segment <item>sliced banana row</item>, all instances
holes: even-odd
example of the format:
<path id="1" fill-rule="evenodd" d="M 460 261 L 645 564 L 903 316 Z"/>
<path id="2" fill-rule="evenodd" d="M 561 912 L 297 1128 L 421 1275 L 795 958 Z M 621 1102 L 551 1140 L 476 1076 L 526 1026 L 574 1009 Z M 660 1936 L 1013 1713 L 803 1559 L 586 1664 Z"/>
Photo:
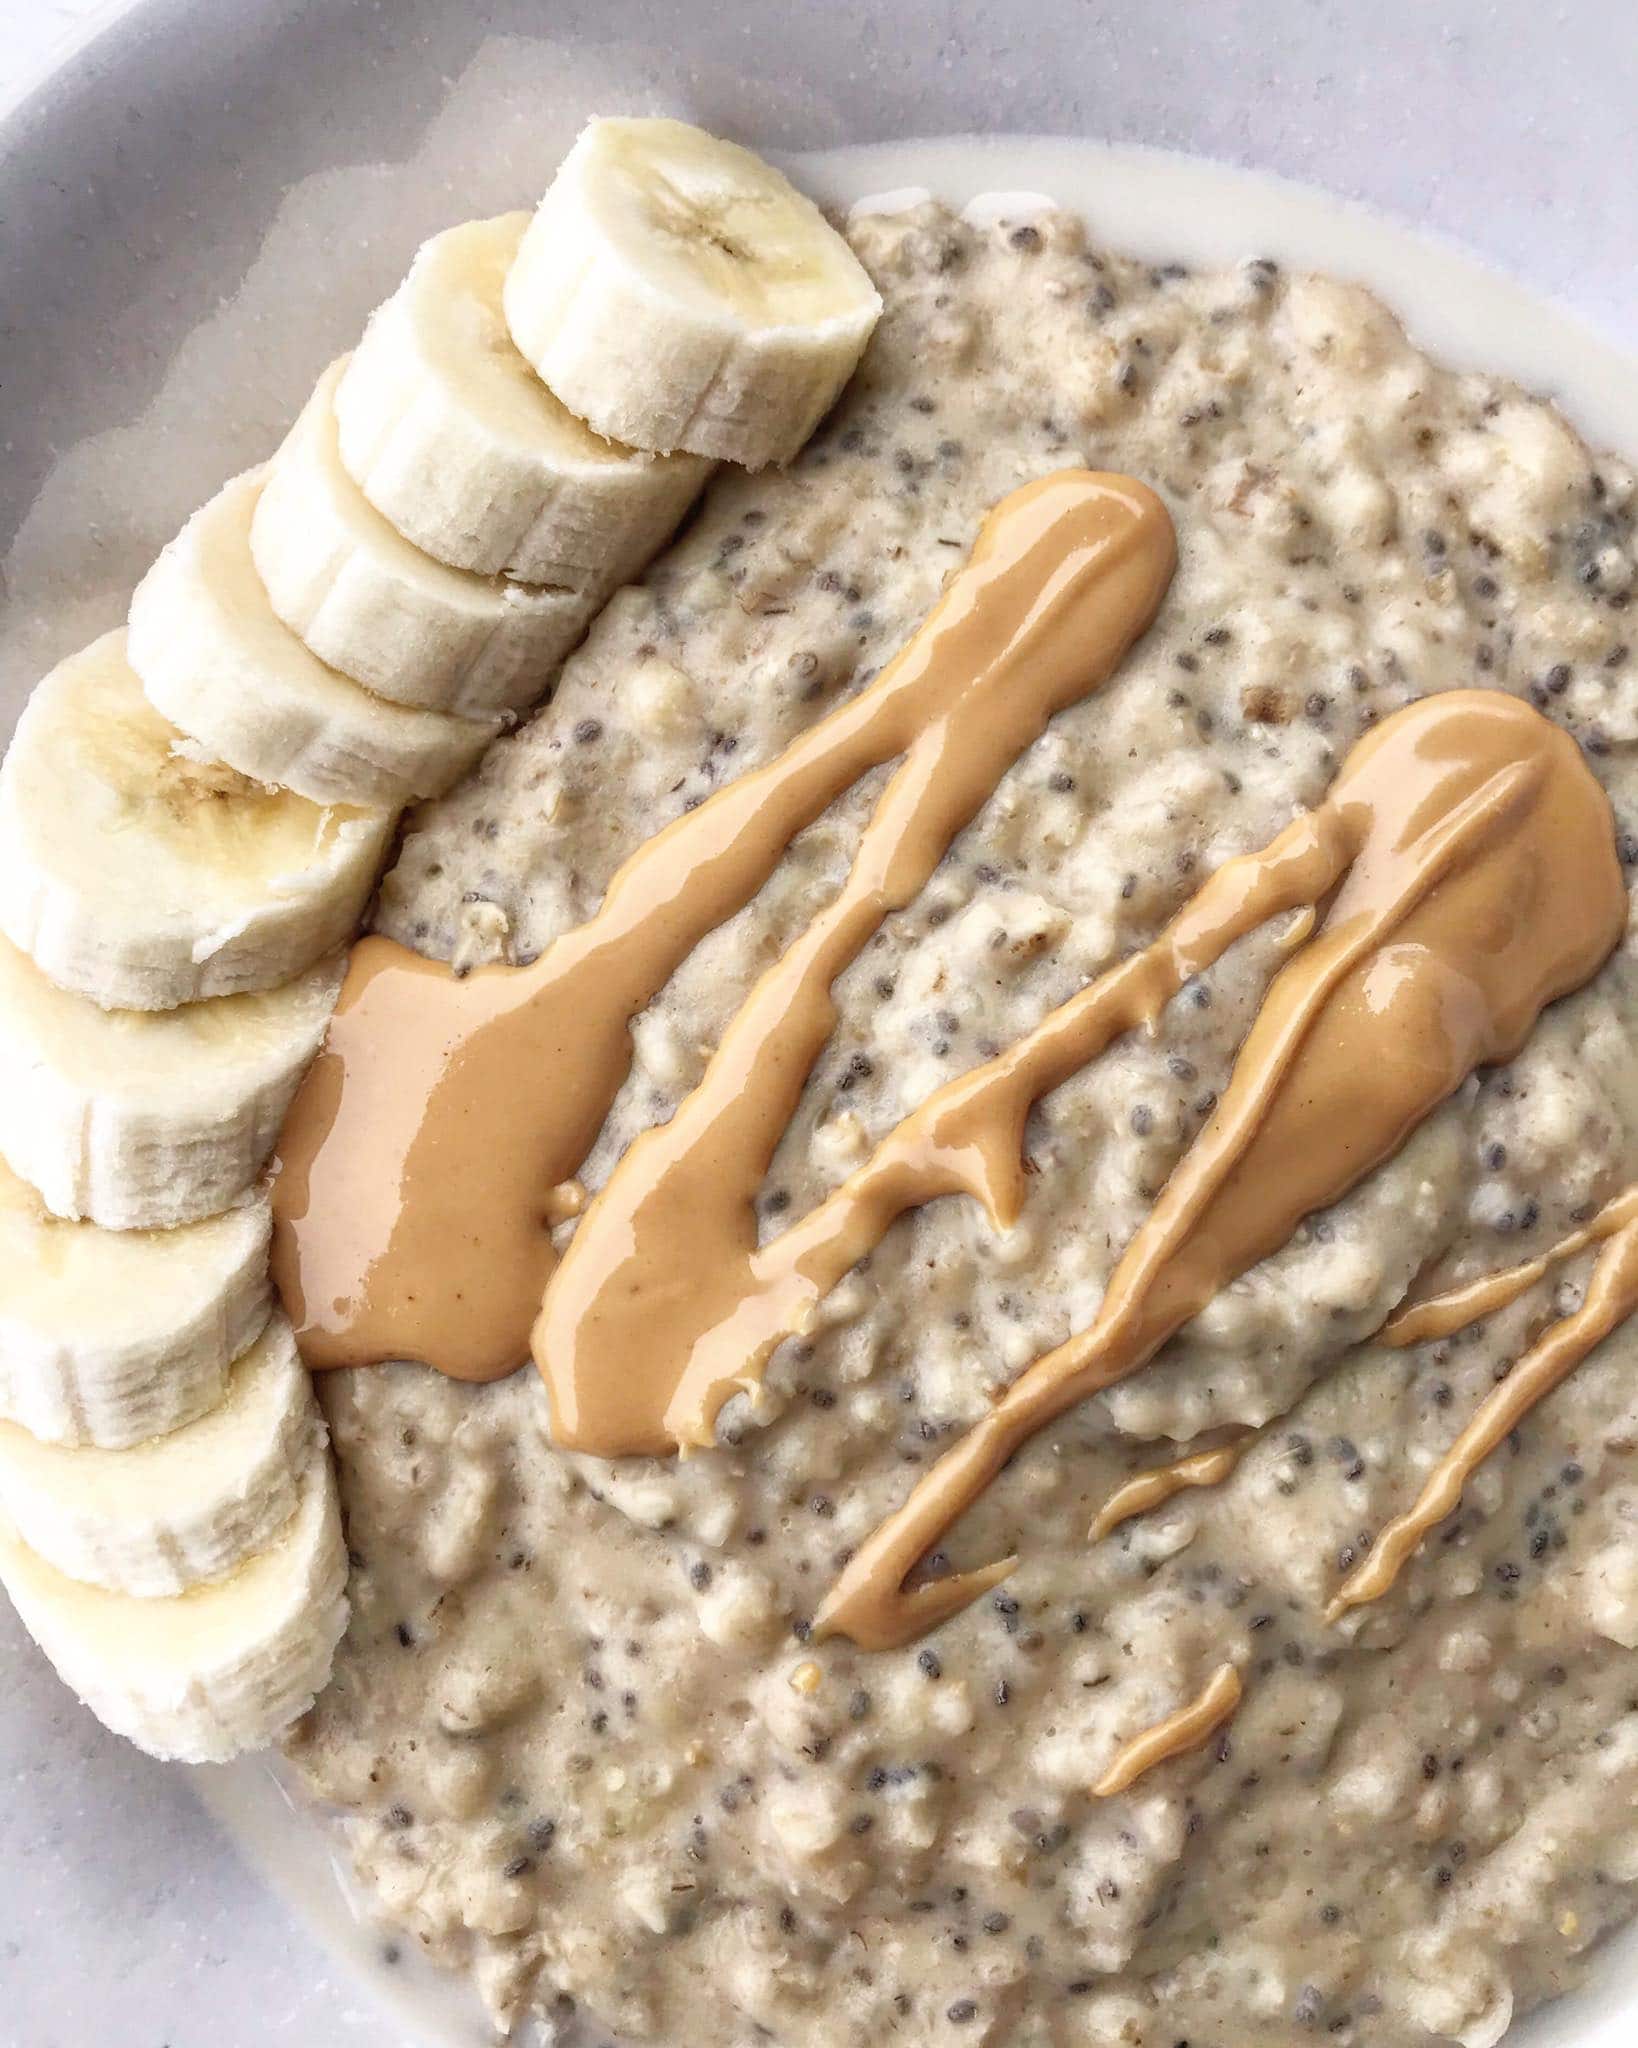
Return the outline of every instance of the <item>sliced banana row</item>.
<path id="1" fill-rule="evenodd" d="M 271 1219 L 265 1194 L 198 1223 L 168 1230 L 114 1232 L 52 1216 L 33 1191 L 0 1165 L 0 1464 L 0 1582 L 62 1676 L 109 1726 L 161 1756 L 210 1761 L 267 1744 L 317 1695 L 345 1620 L 346 1565 L 323 1418 L 285 1317 L 271 1310 L 267 1255 Z"/>
<path id="2" fill-rule="evenodd" d="M 319 802 L 212 758 L 153 708 L 114 633 L 62 665 L 35 690 L 0 772 L 0 1402 L 0 1582 L 60 1673 L 110 1726 L 162 1755 L 204 1760 L 266 1745 L 318 1692 L 344 1622 L 346 1565 L 323 1419 L 285 1321 L 271 1316 L 268 1197 L 254 1190 L 297 1082 L 323 1037 L 351 937 L 391 837 L 393 809 Z M 243 589 L 195 567 L 196 619 L 230 611 Z M 256 676 L 232 664 L 226 635 L 220 702 L 255 702 Z M 311 659 L 263 606 L 265 624 Z"/>
<path id="3" fill-rule="evenodd" d="M 880 307 L 866 277 L 814 208 L 753 157 L 671 122 L 603 122 L 587 130 L 537 215 L 476 222 L 433 238 L 351 356 L 331 365 L 270 464 L 228 483 L 161 554 L 133 597 L 128 626 L 59 665 L 34 691 L 0 774 L 0 1582 L 61 1674 L 108 1724 L 159 1755 L 214 1759 L 269 1742 L 323 1685 L 345 1617 L 346 1561 L 323 1422 L 287 1322 L 271 1305 L 264 1168 L 298 1079 L 323 1039 L 343 961 L 405 803 L 448 789 L 501 726 L 536 700 L 605 597 L 663 546 L 721 456 L 753 464 L 792 455 L 851 371 Z"/>

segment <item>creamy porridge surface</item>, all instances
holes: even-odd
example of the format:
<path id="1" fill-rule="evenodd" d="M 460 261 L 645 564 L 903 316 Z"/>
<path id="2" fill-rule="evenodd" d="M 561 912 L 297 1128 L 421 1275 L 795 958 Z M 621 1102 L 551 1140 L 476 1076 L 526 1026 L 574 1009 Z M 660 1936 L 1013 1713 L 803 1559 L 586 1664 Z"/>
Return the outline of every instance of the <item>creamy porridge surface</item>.
<path id="1" fill-rule="evenodd" d="M 1610 1339 L 1488 1462 L 1390 1597 L 1327 1629 L 1323 1603 L 1539 1326 L 1577 1303 L 1586 1260 L 1457 1339 L 1397 1353 L 1365 1341 L 1421 1278 L 1476 1275 L 1542 1248 L 1638 1173 L 1638 945 L 1632 932 L 1593 984 L 1548 1012 L 1520 1059 L 1471 1083 L 1359 1189 L 1226 1293 L 1147 1369 L 1040 1434 L 955 1532 L 953 1562 L 1021 1553 L 1003 1588 L 919 1644 L 881 1655 L 804 1639 L 837 1567 L 1010 1376 L 1092 1316 L 1109 1269 L 1211 1107 L 1277 958 L 1278 931 L 1257 936 L 1034 1112 L 1023 1222 L 999 1239 L 970 1201 L 939 1201 L 898 1225 L 700 1455 L 609 1464 L 552 1451 L 535 1373 L 478 1389 L 405 1366 L 326 1379 L 354 1560 L 355 1616 L 331 1686 L 290 1744 L 390 1917 L 438 1959 L 470 1964 L 498 2019 L 581 2008 L 627 2038 L 697 2048 L 754 2041 L 1243 2044 L 1494 2042 L 1512 2015 L 1565 1986 L 1638 1885 L 1638 1324 Z M 838 983 L 839 1022 L 764 1190 L 767 1233 L 805 1211 L 936 1085 L 1010 1042 L 1097 971 L 1151 937 L 1211 868 L 1316 802 L 1366 725 L 1427 692 L 1477 684 L 1524 694 L 1577 736 L 1613 800 L 1628 881 L 1638 870 L 1638 670 L 1629 660 L 1635 478 L 1513 387 L 1431 366 L 1365 292 L 1261 265 L 1197 276 L 1095 252 L 1068 216 L 976 229 L 933 205 L 850 229 L 888 309 L 845 403 L 789 472 L 721 478 L 680 543 L 600 620 L 545 711 L 414 824 L 382 898 L 380 929 L 440 957 L 525 959 L 594 910 L 613 867 L 646 836 L 859 687 L 915 628 L 993 502 L 1028 477 L 1080 462 L 1149 480 L 1174 513 L 1182 563 L 1158 623 L 1108 688 L 1053 723 L 909 908 Z M 757 901 L 701 947 L 635 1029 L 636 1062 L 585 1177 L 595 1189 L 636 1131 L 669 1115 L 753 979 L 838 887 L 882 773 L 805 831 Z M 1107 1801 L 1088 1792 L 1122 1741 L 1182 1704 L 1227 1657 L 1241 1662 L 1246 1699 L 1223 1734 Z M 1124 1476 L 1237 1425 L 1268 1424 L 1232 1478 L 1087 1541 L 1092 1516 Z"/>

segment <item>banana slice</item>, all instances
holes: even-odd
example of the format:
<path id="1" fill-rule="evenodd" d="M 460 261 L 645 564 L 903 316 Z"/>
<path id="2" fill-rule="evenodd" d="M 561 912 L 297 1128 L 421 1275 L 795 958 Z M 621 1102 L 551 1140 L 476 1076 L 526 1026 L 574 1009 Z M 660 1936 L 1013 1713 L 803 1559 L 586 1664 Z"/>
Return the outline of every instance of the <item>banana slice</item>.
<path id="1" fill-rule="evenodd" d="M 621 447 L 595 434 L 555 399 L 512 344 L 500 301 L 505 278 L 530 216 L 521 212 L 452 228 L 424 243 L 398 293 L 375 313 L 335 393 L 342 460 L 371 503 L 403 534 L 426 552 L 459 568 L 600 595 L 635 576 L 671 534 L 710 474 L 710 462 L 694 455 L 656 456 Z"/>
<path id="2" fill-rule="evenodd" d="M 49 982 L 19 950 L 0 937 L 0 1068 L 8 1077 L 0 1095 L 0 1153 L 60 1217 L 90 1219 L 108 1230 L 168 1228 L 224 1211 L 252 1186 L 264 1169 L 294 1089 L 322 1040 L 345 964 L 337 954 L 278 990 L 218 998 L 162 1012 L 106 1010 Z"/>
<path id="3" fill-rule="evenodd" d="M 331 1460 L 315 1457 L 303 1479 L 298 1508 L 271 1547 L 225 1578 L 172 1597 L 144 1599 L 76 1582 L 31 1551 L 8 1524 L 0 1521 L 0 1579 L 24 1624 L 64 1680 L 105 1724 L 158 1758 L 216 1762 L 266 1745 L 308 1707 L 325 1681 L 346 1619 L 346 1560 Z"/>
<path id="4" fill-rule="evenodd" d="M 435 560 L 403 537 L 360 491 L 341 462 L 334 395 L 349 358 L 332 363 L 269 467 L 251 529 L 251 552 L 274 611 L 323 661 L 399 704 L 456 712 L 472 718 L 523 710 L 543 693 L 552 669 L 579 639 L 596 605 L 583 593 L 475 575 Z"/>
<path id="5" fill-rule="evenodd" d="M 114 632 L 63 663 L 36 687 L 0 771 L 0 930 L 54 981 L 111 1008 L 156 1009 L 288 982 L 351 935 L 373 886 L 395 820 L 391 811 L 319 805 L 194 758 L 187 742 L 152 709 L 125 658 L 123 634 Z"/>
<path id="6" fill-rule="evenodd" d="M 201 1223 L 166 1232 L 114 1232 L 51 1217 L 33 1190 L 0 1162 L 0 1415 L 45 1442 L 119 1450 L 194 1422 L 220 1399 L 231 1365 L 262 1333 L 271 1304 L 267 1265 L 272 1216 L 265 1196 Z"/>
<path id="7" fill-rule="evenodd" d="M 127 1449 L 69 1448 L 39 1441 L 16 1425 L 0 1423 L 0 1509 L 35 1555 L 76 1581 L 146 1598 L 172 1595 L 231 1573 L 273 1544 L 296 1511 L 301 1481 L 314 1461 L 327 1457 L 326 1437 L 310 1379 L 300 1361 L 288 1321 L 277 1313 L 233 1368 L 219 1405 L 175 1432 Z"/>
<path id="8" fill-rule="evenodd" d="M 757 156 L 678 121 L 602 118 L 585 128 L 540 204 L 505 284 L 504 308 L 516 345 L 562 402 L 599 432 L 643 449 L 693 451 L 755 468 L 794 457 L 851 376 L 882 309 L 867 273 L 814 205 Z"/>
<path id="9" fill-rule="evenodd" d="M 412 798 L 439 794 L 466 772 L 495 733 L 494 724 L 387 701 L 326 665 L 275 613 L 252 560 L 249 537 L 264 473 L 251 472 L 233 480 L 193 517 L 155 562 L 132 599 L 128 630 L 128 657 L 156 710 L 218 760 L 261 782 L 285 787 L 316 802 L 399 806 Z"/>

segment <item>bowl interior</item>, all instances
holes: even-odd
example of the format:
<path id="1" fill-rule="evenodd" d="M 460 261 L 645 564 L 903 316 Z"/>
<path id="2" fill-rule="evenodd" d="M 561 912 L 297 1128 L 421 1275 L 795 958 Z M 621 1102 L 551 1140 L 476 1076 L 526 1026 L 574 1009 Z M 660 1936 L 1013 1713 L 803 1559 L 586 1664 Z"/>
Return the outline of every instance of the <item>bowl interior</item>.
<path id="1" fill-rule="evenodd" d="M 84 78 L 49 92 L 0 136 L 0 198 L 8 207 L 7 296 L 31 312 L 0 336 L 9 448 L 0 488 L 5 614 L 0 626 L 0 736 L 50 662 L 119 620 L 130 589 L 158 548 L 224 477 L 266 456 L 323 364 L 349 343 L 421 238 L 452 220 L 527 203 L 591 107 L 678 111 L 772 148 L 929 125 L 971 128 L 1001 112 L 1022 124 L 1116 127 L 1082 101 L 1084 68 L 1069 65 L 1074 5 L 1042 7 L 1026 82 L 985 96 L 969 49 L 958 89 L 924 99 L 893 85 L 901 27 L 868 7 L 825 9 L 825 33 L 803 18 L 781 63 L 766 49 L 754 83 L 734 38 L 753 10 L 735 4 L 698 12 L 686 80 L 673 53 L 641 39 L 636 8 L 603 10 L 607 33 L 592 42 L 567 6 L 560 41 L 483 34 L 483 24 L 520 20 L 519 8 L 477 10 L 458 35 L 449 10 L 408 0 L 368 61 L 360 7 L 226 9 L 162 0 L 92 53 Z M 1358 277 L 1382 290 L 1427 347 L 1554 393 L 1589 437 L 1638 453 L 1638 381 L 1631 359 L 1575 320 L 1455 250 L 1306 189 L 1163 151 L 994 136 L 811 151 L 789 159 L 801 182 L 838 203 L 913 185 L 962 201 L 998 188 L 1047 194 L 1086 213 L 1096 236 L 1161 257 L 1220 263 L 1255 253 Z M 397 2016 L 394 2039 L 449 2045 L 481 2038 L 464 1994 L 380 1969 L 381 1941 L 344 1897 L 320 1823 L 288 1803 L 263 1763 L 198 1774 L 206 1800 L 250 1856 L 353 1970 L 376 1975 Z M 1521 2048 L 1617 2048 L 1638 2018 L 1638 1933 L 1607 1945 L 1588 1986 L 1520 2029 Z M 849 98 L 848 28 L 866 21 L 876 83 Z M 1115 8 L 1116 45 L 1146 9 Z M 313 83 L 330 63 L 341 89 L 316 98 Z M 926 73 L 909 40 L 901 76 Z M 944 10 L 906 7 L 911 24 Z"/>

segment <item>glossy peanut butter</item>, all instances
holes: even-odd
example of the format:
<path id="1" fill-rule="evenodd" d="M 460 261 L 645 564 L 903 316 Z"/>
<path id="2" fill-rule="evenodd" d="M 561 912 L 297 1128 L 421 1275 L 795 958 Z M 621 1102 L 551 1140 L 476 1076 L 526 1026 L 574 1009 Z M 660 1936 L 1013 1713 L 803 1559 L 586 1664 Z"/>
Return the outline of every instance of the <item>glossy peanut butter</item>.
<path id="1" fill-rule="evenodd" d="M 552 1393 L 555 1433 L 576 1447 L 611 1456 L 708 1442 L 721 1404 L 736 1390 L 753 1390 L 779 1341 L 801 1330 L 819 1302 L 906 1211 L 941 1196 L 965 1192 L 981 1202 L 998 1230 L 1016 1223 L 1024 1202 L 1023 1131 L 1031 1105 L 1080 1070 L 1121 1033 L 1157 1020 L 1166 1002 L 1235 941 L 1282 910 L 1301 906 L 1328 886 L 1347 856 L 1338 821 L 1329 812 L 1301 818 L 1260 855 L 1230 862 L 1206 884 L 1159 941 L 1092 983 L 1012 1047 L 940 1089 L 896 1128 L 857 1171 L 791 1230 L 758 1249 L 752 1202 L 793 1101 L 788 1085 L 762 1124 L 757 1146 L 734 1149 L 720 1142 L 738 1101 L 767 1102 L 783 1072 L 770 1062 L 754 1078 L 742 1025 L 761 995 L 780 993 L 792 956 L 769 976 L 728 1034 L 711 1072 L 665 1130 L 636 1142 L 586 1219 L 550 1291 L 535 1336 L 535 1350 Z M 615 1371 L 618 1343 L 633 1344 L 640 1326 L 642 1371 Z"/>
<path id="2" fill-rule="evenodd" d="M 1284 1243 L 1301 1217 L 1336 1200 L 1382 1160 L 1478 1065 L 1511 1057 L 1523 1044 L 1543 1006 L 1588 979 L 1615 946 L 1627 916 L 1607 800 L 1572 740 L 1531 709 L 1499 694 L 1459 691 L 1410 704 L 1357 746 L 1311 824 L 1312 842 L 1333 854 L 1309 900 L 1325 909 L 1319 929 L 1271 983 L 1222 1101 L 1117 1265 L 1094 1323 L 1028 1367 L 986 1417 L 935 1464 L 849 1563 L 815 1616 L 816 1633 L 843 1633 L 867 1648 L 901 1643 L 957 1610 L 1010 1569 L 1011 1560 L 906 1588 L 907 1577 L 1028 1439 L 1071 1407 L 1135 1372 L 1227 1283 Z"/>
<path id="3" fill-rule="evenodd" d="M 615 874 L 598 913 L 525 968 L 486 967 L 462 979 L 381 937 L 356 947 L 326 1046 L 300 1091 L 280 1137 L 273 1270 L 308 1363 L 318 1368 L 417 1358 L 465 1380 L 498 1377 L 522 1363 L 554 1258 L 548 1230 L 563 1206 L 549 1193 L 575 1175 L 630 1068 L 630 1023 L 702 938 L 754 897 L 795 835 L 871 767 L 905 755 L 843 899 L 813 926 L 786 1005 L 762 993 L 735 1034 L 735 1057 L 756 1065 L 750 1103 L 719 1141 L 732 1154 L 770 1147 L 807 1066 L 794 1045 L 823 1038 L 828 980 L 890 906 L 914 894 L 953 837 L 1054 713 L 1104 682 L 1160 604 L 1176 558 L 1171 522 L 1155 494 L 1131 479 L 1066 469 L 1014 492 L 991 512 L 971 555 L 915 637 L 870 686 L 787 748 L 648 840 Z M 783 1040 L 760 1048 L 773 1008 L 791 1008 Z M 576 1441 L 578 1411 L 559 1398 L 560 1427 Z"/>

